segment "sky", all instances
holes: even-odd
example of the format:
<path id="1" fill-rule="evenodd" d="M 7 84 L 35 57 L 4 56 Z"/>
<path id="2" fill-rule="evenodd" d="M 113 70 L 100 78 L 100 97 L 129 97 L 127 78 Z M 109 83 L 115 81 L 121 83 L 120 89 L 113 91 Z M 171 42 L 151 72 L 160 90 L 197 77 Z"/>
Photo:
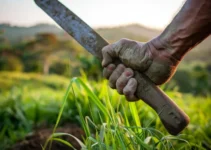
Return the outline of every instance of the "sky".
<path id="1" fill-rule="evenodd" d="M 88 24 L 94 27 L 101 27 L 116 26 L 125 24 L 138 23 L 143 25 L 147 27 L 161 29 L 165 28 L 180 9 L 184 3 L 184 0 L 59 0 L 64 4 L 70 9 L 74 12 Z M 31 26 L 40 23 L 44 23 L 55 24 L 54 21 L 50 18 L 35 4 L 33 0 L 0 0 L 0 23 L 9 23 L 13 25 L 24 26 Z"/>

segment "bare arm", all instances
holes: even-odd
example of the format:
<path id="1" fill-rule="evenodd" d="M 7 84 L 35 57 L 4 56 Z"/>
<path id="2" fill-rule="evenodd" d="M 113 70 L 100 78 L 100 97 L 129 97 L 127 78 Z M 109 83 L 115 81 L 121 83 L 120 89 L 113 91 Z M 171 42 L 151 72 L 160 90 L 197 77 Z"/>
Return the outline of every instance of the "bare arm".
<path id="1" fill-rule="evenodd" d="M 211 0 L 187 0 L 183 7 L 182 8 L 172 21 L 163 32 L 161 35 L 156 38 L 153 42 L 155 47 L 159 47 L 163 44 L 165 48 L 169 49 L 170 52 L 172 56 L 179 60 L 181 60 L 185 53 L 192 49 L 192 48 L 198 44 L 208 36 L 211 34 Z"/>

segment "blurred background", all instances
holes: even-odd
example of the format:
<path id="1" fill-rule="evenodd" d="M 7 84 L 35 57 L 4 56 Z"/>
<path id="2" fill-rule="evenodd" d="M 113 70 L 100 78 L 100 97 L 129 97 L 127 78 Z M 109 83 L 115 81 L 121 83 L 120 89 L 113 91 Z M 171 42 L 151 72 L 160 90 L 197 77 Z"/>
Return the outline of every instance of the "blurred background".
<path id="1" fill-rule="evenodd" d="M 39 8 L 35 4 L 33 0 L 1 0 L 0 19 L 0 71 L 13 71 L 25 73 L 30 72 L 42 74 L 55 74 L 68 77 L 79 76 L 80 70 L 86 70 L 87 77 L 101 78 L 100 64 L 77 43 L 71 37 L 55 24 L 53 20 L 49 17 Z M 110 0 L 106 1 L 93 0 L 89 1 L 81 0 L 61 0 L 65 5 L 72 10 L 94 28 L 106 39 L 110 42 L 114 42 L 122 38 L 127 38 L 145 42 L 159 35 L 168 24 L 184 3 L 184 0 L 173 1 L 163 0 L 156 1 L 150 0 L 149 1 L 141 0 L 122 1 L 118 0 L 114 1 Z M 176 74 L 169 84 L 173 87 L 177 86 L 179 91 L 203 95 L 207 95 L 211 90 L 210 77 L 209 79 L 211 68 L 210 52 L 211 42 L 209 37 L 186 55 L 179 68 Z M 3 78 L 1 78 L 1 88 L 8 86 Z"/>
<path id="2" fill-rule="evenodd" d="M 37 7 L 33 0 L 1 0 L 0 3 L 0 120 L 0 138 L 5 144 L 12 143 L 30 131 L 37 125 L 46 120 L 47 124 L 55 123 L 56 115 L 59 109 L 57 101 L 61 100 L 70 79 L 76 76 L 86 76 L 87 80 L 103 81 L 100 62 L 83 49 L 78 43 L 59 27 L 55 24 L 53 20 L 44 13 L 41 9 Z M 110 42 L 114 42 L 122 38 L 127 38 L 145 42 L 159 35 L 172 19 L 182 6 L 185 0 L 117 0 L 114 1 L 110 0 L 62 0 L 60 1 L 73 11 L 87 23 L 93 27 L 98 33 Z M 211 37 L 210 36 L 185 56 L 172 80 L 161 87 L 166 91 L 173 91 L 182 95 L 187 95 L 191 97 L 199 97 L 204 100 L 209 98 L 211 93 Z M 45 118 L 42 118 L 43 115 L 35 116 L 31 109 L 38 109 L 38 104 L 40 114 L 46 114 Z M 205 123 L 210 122 L 210 118 L 205 116 Z M 66 120 L 71 120 L 66 113 Z M 5 137 L 10 138 L 9 143 Z M 74 108 L 72 105 L 71 116 Z M 9 132 L 12 130 L 13 134 Z M 26 129 L 26 131 L 21 130 Z"/>
<path id="3" fill-rule="evenodd" d="M 0 19 L 0 71 L 13 71 L 25 73 L 32 72 L 42 74 L 55 74 L 68 77 L 71 77 L 80 75 L 80 70 L 86 70 L 87 77 L 94 78 L 101 78 L 100 64 L 89 54 L 76 42 L 71 37 L 55 24 L 53 20 L 49 17 L 39 8 L 35 4 L 33 0 L 1 0 Z M 119 1 L 121 0 L 111 1 L 105 1 L 93 0 L 89 1 L 81 0 L 61 0 L 65 5 L 72 10 L 94 28 L 106 39 L 110 42 L 114 42 L 122 38 L 127 38 L 145 42 L 159 35 L 168 24 L 184 3 L 184 0 L 173 1 L 163 0 L 155 1 L 151 0 L 147 1 L 143 0 Z M 207 95 L 211 90 L 210 75 L 211 67 L 210 52 L 211 42 L 209 37 L 186 55 L 173 79 L 168 84 L 171 88 L 177 86 L 179 91 L 203 95 Z M 1 89 L 8 86 L 5 80 L 1 77 Z"/>

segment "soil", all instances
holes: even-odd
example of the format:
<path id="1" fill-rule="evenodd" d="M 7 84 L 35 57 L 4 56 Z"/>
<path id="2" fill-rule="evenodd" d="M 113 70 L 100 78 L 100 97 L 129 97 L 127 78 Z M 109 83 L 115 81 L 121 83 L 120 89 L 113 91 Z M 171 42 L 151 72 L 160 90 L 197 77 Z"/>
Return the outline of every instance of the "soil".
<path id="1" fill-rule="evenodd" d="M 43 129 L 38 129 L 33 133 L 26 136 L 24 140 L 20 141 L 19 141 L 13 146 L 12 150 L 42 150 L 41 144 L 43 147 L 44 145 L 46 140 L 52 133 L 53 128 L 41 128 Z M 57 132 L 68 133 L 76 137 L 82 141 L 82 137 L 86 136 L 85 135 L 84 131 L 77 125 L 73 124 L 67 124 L 62 127 L 58 127 L 56 131 Z M 73 149 L 60 142 L 54 141 L 53 140 L 51 150 L 71 150 Z M 73 145 L 77 150 L 81 148 L 80 146 L 75 139 L 69 136 L 63 136 L 59 138 L 61 138 L 66 141 L 67 141 Z M 50 149 L 49 148 L 48 146 L 46 150 Z"/>

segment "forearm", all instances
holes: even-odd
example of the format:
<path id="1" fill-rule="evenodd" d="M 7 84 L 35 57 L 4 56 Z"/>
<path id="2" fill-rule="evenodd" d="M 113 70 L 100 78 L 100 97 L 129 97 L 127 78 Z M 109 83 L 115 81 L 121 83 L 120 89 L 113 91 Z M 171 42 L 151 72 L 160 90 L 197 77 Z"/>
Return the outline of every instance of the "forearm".
<path id="1" fill-rule="evenodd" d="M 162 46 L 159 45 L 163 45 L 167 48 L 170 54 L 175 58 L 179 60 L 181 60 L 185 53 L 191 49 L 198 44 L 208 36 L 210 35 L 211 31 L 211 0 L 187 0 L 183 7 L 182 8 L 165 30 L 164 30 L 162 34 L 153 40 L 153 45 L 157 48 L 161 50 L 162 50 Z"/>

